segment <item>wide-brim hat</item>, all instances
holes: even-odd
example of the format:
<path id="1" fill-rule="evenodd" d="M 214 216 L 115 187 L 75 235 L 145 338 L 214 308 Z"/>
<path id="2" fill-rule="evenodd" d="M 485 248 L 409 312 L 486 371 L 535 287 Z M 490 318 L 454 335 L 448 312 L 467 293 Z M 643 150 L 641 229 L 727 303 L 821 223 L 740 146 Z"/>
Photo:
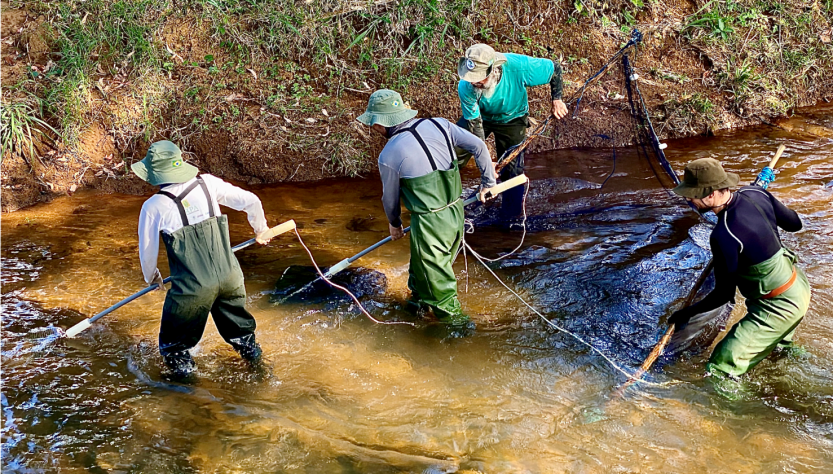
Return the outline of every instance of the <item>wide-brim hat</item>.
<path id="1" fill-rule="evenodd" d="M 485 44 L 475 44 L 466 50 L 465 56 L 458 61 L 458 76 L 464 81 L 473 83 L 482 81 L 490 75 L 494 68 L 501 65 L 507 61 L 505 54 L 497 52 L 491 47 Z"/>
<path id="2" fill-rule="evenodd" d="M 685 166 L 683 181 L 672 190 L 677 194 L 684 197 L 694 199 L 701 199 L 706 197 L 718 190 L 736 186 L 739 182 L 739 176 L 734 173 L 726 172 L 718 160 L 711 158 L 702 158 L 689 163 Z"/>
<path id="3" fill-rule="evenodd" d="M 409 108 L 404 102 L 400 94 L 394 91 L 386 89 L 376 90 L 370 97 L 367 108 L 365 112 L 356 119 L 366 125 L 371 126 L 375 124 L 379 124 L 388 127 L 393 127 L 413 118 L 417 115 L 418 111 Z"/>
<path id="4" fill-rule="evenodd" d="M 154 186 L 165 184 L 174 184 L 187 182 L 195 177 L 199 172 L 198 168 L 185 162 L 182 158 L 182 153 L 178 146 L 169 141 L 160 141 L 152 144 L 143 160 L 131 165 L 133 172 L 143 180 Z"/>

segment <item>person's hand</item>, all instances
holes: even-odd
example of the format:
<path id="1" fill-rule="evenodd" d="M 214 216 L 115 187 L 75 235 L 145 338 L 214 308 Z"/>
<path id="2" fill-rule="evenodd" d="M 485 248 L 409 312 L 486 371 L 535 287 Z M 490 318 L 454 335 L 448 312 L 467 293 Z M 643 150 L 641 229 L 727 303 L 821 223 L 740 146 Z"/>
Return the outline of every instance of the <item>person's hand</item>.
<path id="1" fill-rule="evenodd" d="M 490 194 L 492 187 L 487 188 L 481 187 L 480 191 L 478 193 L 477 197 L 480 202 L 484 203 L 488 200 L 493 199 L 496 197 L 494 195 Z"/>
<path id="2" fill-rule="evenodd" d="M 164 290 L 164 280 L 159 270 L 157 269 L 151 282 L 151 286 L 156 285 L 158 290 Z"/>
<path id="3" fill-rule="evenodd" d="M 553 105 L 552 114 L 555 118 L 560 119 L 564 118 L 568 114 L 568 110 L 565 103 L 561 99 L 553 100 Z"/>
<path id="4" fill-rule="evenodd" d="M 678 328 L 685 326 L 689 321 L 693 315 L 688 309 L 689 308 L 685 308 L 674 312 L 668 319 L 669 325 L 673 325 Z"/>
<path id="5" fill-rule="evenodd" d="M 400 239 L 405 235 L 403 227 L 401 225 L 398 227 L 394 227 L 393 225 L 389 224 L 389 229 L 391 237 L 393 241 Z"/>
<path id="6" fill-rule="evenodd" d="M 261 245 L 265 245 L 269 243 L 271 239 L 271 237 L 267 237 L 266 235 L 269 231 L 269 229 L 268 229 L 261 232 L 257 233 L 255 239 L 257 243 Z"/>

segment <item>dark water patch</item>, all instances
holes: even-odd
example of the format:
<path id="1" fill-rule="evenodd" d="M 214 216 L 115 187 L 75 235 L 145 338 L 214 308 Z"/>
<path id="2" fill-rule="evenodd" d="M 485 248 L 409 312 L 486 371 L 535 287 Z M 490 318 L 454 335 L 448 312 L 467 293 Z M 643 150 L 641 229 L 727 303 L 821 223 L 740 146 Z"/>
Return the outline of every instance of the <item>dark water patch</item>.
<path id="1" fill-rule="evenodd" d="M 320 278 L 314 267 L 300 266 L 291 266 L 286 268 L 278 281 L 270 299 L 274 303 L 295 303 L 299 302 L 312 303 L 319 303 L 327 301 L 343 301 L 350 300 L 349 296 L 342 291 L 331 286 Z M 334 275 L 331 281 L 346 288 L 359 299 L 369 296 L 379 296 L 384 294 L 387 288 L 387 278 L 384 273 L 366 268 L 360 267 L 350 267 Z M 320 269 L 326 273 L 328 267 Z"/>
<path id="2" fill-rule="evenodd" d="M 348 222 L 346 229 L 352 232 L 370 232 L 381 233 L 387 230 L 382 221 L 372 216 L 368 217 L 355 217 Z"/>

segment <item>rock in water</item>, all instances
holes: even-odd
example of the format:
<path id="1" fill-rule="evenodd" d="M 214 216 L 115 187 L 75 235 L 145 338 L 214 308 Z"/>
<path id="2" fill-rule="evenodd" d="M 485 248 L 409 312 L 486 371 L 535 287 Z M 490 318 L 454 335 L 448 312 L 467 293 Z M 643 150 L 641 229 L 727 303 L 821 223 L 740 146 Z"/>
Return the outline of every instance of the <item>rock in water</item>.
<path id="1" fill-rule="evenodd" d="M 277 283 L 271 298 L 271 302 L 299 302 L 314 303 L 336 299 L 344 300 L 350 298 L 343 291 L 332 287 L 323 280 L 315 281 L 319 276 L 314 267 L 302 266 L 290 266 L 283 273 Z M 344 269 L 333 277 L 331 281 L 346 288 L 358 298 L 366 296 L 376 296 L 386 293 L 387 280 L 384 273 L 366 268 L 358 267 Z M 326 272 L 328 267 L 321 269 Z"/>

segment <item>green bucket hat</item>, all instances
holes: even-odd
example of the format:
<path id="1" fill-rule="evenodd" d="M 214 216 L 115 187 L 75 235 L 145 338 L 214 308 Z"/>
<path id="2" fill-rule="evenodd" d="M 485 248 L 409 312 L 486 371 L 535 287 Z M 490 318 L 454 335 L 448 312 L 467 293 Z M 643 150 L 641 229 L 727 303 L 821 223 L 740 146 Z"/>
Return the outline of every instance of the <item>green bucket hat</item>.
<path id="1" fill-rule="evenodd" d="M 727 173 L 718 160 L 711 158 L 703 158 L 692 161 L 685 166 L 683 181 L 676 187 L 672 190 L 677 194 L 684 197 L 694 199 L 701 199 L 706 197 L 715 191 L 735 186 L 739 183 L 739 176 L 734 173 Z"/>
<path id="2" fill-rule="evenodd" d="M 356 119 L 366 125 L 371 126 L 377 123 L 386 127 L 392 127 L 400 124 L 416 116 L 418 111 L 411 109 L 406 106 L 399 93 L 386 89 L 376 90 L 370 97 L 367 108 L 365 112 Z"/>
<path id="3" fill-rule="evenodd" d="M 490 75 L 493 68 L 501 65 L 507 61 L 505 54 L 496 52 L 493 48 L 485 44 L 475 44 L 467 49 L 464 57 L 458 61 L 458 76 L 464 81 L 473 83 L 482 81 Z"/>
<path id="4" fill-rule="evenodd" d="M 184 183 L 195 177 L 199 172 L 198 168 L 185 162 L 182 158 L 181 150 L 173 143 L 169 141 L 158 141 L 151 145 L 144 159 L 135 163 L 131 167 L 135 174 L 145 181 L 152 185 Z"/>

